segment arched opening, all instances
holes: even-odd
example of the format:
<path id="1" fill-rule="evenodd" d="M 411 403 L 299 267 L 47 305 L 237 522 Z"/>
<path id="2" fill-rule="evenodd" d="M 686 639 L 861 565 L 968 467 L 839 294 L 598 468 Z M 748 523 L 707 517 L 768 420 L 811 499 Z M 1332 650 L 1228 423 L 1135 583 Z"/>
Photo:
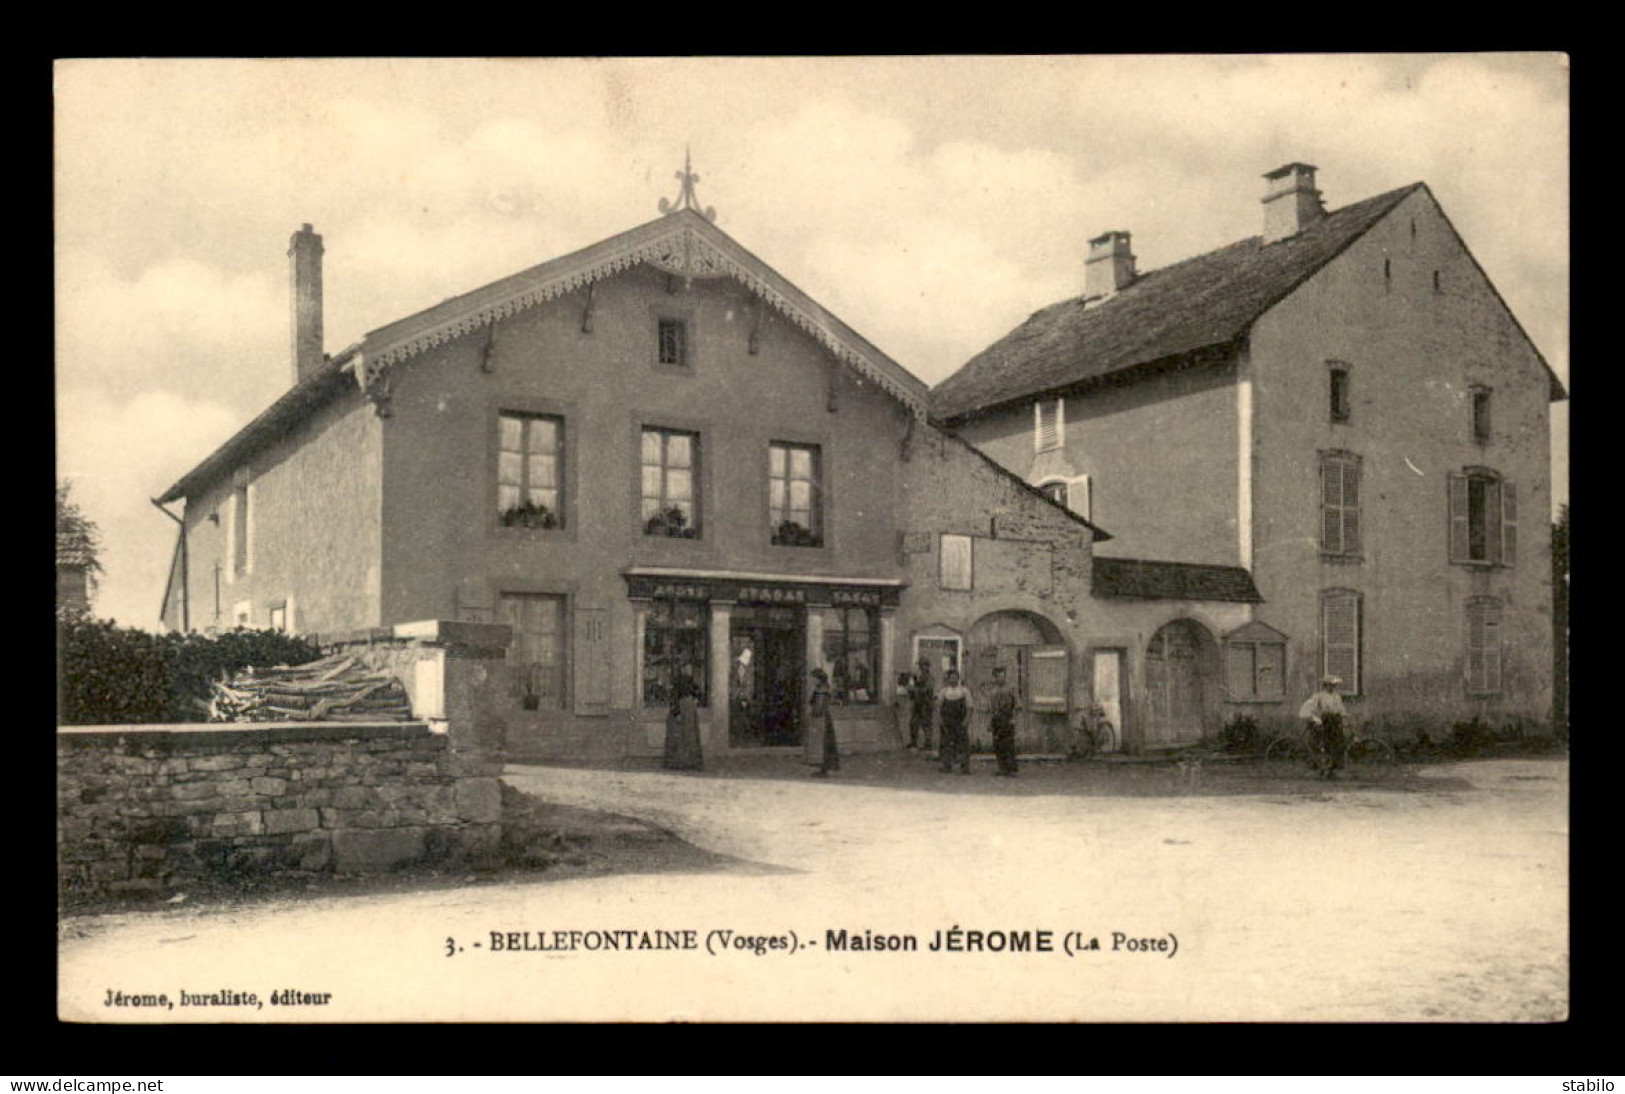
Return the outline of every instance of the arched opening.
<path id="1" fill-rule="evenodd" d="M 1016 721 L 1017 749 L 1027 752 L 1059 752 L 1069 748 L 1068 717 L 1071 676 L 1069 653 L 1059 628 L 1040 614 L 1017 610 L 1001 610 L 981 617 L 968 631 L 966 658 L 967 683 L 978 696 L 991 684 L 994 667 L 1004 667 L 1006 681 L 1015 692 L 1020 706 Z M 991 734 L 985 710 L 976 710 L 969 724 L 973 747 L 991 747 Z"/>
<path id="2" fill-rule="evenodd" d="M 1197 742 L 1214 723 L 1221 698 L 1219 645 L 1204 625 L 1190 619 L 1176 619 L 1156 631 L 1145 652 L 1144 747 L 1152 749 L 1177 746 Z"/>

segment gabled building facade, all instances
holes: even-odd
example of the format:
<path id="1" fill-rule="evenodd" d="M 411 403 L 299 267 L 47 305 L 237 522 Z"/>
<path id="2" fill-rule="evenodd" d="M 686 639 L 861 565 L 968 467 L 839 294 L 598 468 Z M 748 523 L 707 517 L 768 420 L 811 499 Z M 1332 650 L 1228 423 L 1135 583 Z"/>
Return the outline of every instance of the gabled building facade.
<path id="1" fill-rule="evenodd" d="M 1437 731 L 1460 719 L 1544 722 L 1551 708 L 1549 403 L 1565 393 L 1424 183 L 1326 212 L 1310 165 L 1292 164 L 1267 174 L 1262 234 L 1163 269 L 1138 273 L 1127 232 L 1108 232 L 1091 241 L 1083 294 L 1044 308 L 932 390 L 933 418 L 1013 472 L 1116 533 L 1092 563 L 1117 600 L 1176 590 L 1184 579 L 1166 564 L 1232 569 L 1250 575 L 1257 594 L 1241 622 L 1189 618 L 1129 635 L 1131 724 L 1182 740 L 1239 714 L 1285 722 L 1325 672 L 1341 676 L 1358 720 Z"/>
<path id="2" fill-rule="evenodd" d="M 920 651 L 912 601 L 943 582 L 980 580 L 970 621 L 990 613 L 1048 613 L 1077 591 L 1061 573 L 1085 572 L 1098 529 L 928 424 L 926 386 L 715 226 L 686 194 L 662 218 L 376 330 L 334 358 L 321 353 L 320 238 L 307 225 L 292 238 L 294 384 L 288 393 L 164 494 L 163 503 L 184 500 L 184 574 L 170 583 L 165 622 L 180 626 L 183 595 L 193 628 L 271 627 L 324 636 L 435 618 L 508 624 L 513 634 L 503 679 L 490 682 L 508 754 L 540 757 L 657 754 L 674 696 L 696 696 L 707 749 L 791 747 L 803 739 L 807 674 L 820 666 L 832 676 L 841 741 L 850 748 L 896 745 L 896 681 Z M 1029 736 L 1052 734 L 1084 700 L 1075 642 L 1052 631 L 1043 645 L 1063 650 L 1058 674 L 1048 665 L 1042 685 L 1055 693 Z M 999 533 L 1005 537 L 977 560 L 942 557 L 942 533 Z M 908 508 L 918 496 L 950 500 L 969 528 Z M 1004 641 L 1002 655 L 1023 665 L 1037 628 Z M 998 498 L 975 493 L 984 477 L 1001 483 Z"/>

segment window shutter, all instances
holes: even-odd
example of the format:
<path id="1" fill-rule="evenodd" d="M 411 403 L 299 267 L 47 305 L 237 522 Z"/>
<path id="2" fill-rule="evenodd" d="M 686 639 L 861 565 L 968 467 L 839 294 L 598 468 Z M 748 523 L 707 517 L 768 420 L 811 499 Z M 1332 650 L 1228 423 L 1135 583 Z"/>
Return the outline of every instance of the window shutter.
<path id="1" fill-rule="evenodd" d="M 940 537 L 940 566 L 939 579 L 940 587 L 946 589 L 967 590 L 972 588 L 973 549 L 971 537 L 966 535 L 944 534 Z"/>
<path id="2" fill-rule="evenodd" d="M 1283 644 L 1275 643 L 1261 643 L 1256 646 L 1256 694 L 1261 699 L 1278 698 L 1283 694 L 1283 686 L 1285 655 L 1285 648 Z"/>
<path id="3" fill-rule="evenodd" d="M 1068 509 L 1087 520 L 1092 519 L 1092 498 L 1091 477 L 1087 475 L 1079 475 L 1068 480 L 1067 487 Z"/>
<path id="4" fill-rule="evenodd" d="M 1256 671 L 1255 662 L 1255 646 L 1250 643 L 1237 643 L 1226 646 L 1226 680 L 1229 697 L 1233 701 L 1254 697 Z"/>
<path id="5" fill-rule="evenodd" d="M 1360 523 L 1360 482 L 1361 464 L 1355 460 L 1341 460 L 1343 521 L 1342 552 L 1357 555 L 1361 550 Z"/>
<path id="6" fill-rule="evenodd" d="M 1466 476 L 1451 472 L 1447 477 L 1449 532 L 1449 562 L 1468 562 L 1470 553 L 1468 482 Z"/>
<path id="7" fill-rule="evenodd" d="M 1350 592 L 1325 593 L 1322 605 L 1323 672 L 1341 677 L 1347 694 L 1360 694 L 1359 661 L 1360 619 L 1358 594 Z"/>
<path id="8" fill-rule="evenodd" d="M 1320 468 L 1321 472 L 1322 513 L 1321 550 L 1341 554 L 1343 529 L 1341 508 L 1343 493 L 1343 478 L 1337 461 L 1328 457 L 1322 457 Z"/>
<path id="9" fill-rule="evenodd" d="M 236 540 L 238 499 L 235 491 L 225 499 L 225 509 L 223 521 L 225 532 L 225 543 L 222 567 L 226 585 L 234 584 L 235 577 L 237 552 Z"/>
<path id="10" fill-rule="evenodd" d="M 1500 605 L 1492 601 L 1479 601 L 1468 604 L 1467 684 L 1470 693 L 1493 694 L 1501 691 L 1501 668 L 1502 654 L 1500 636 Z"/>
<path id="11" fill-rule="evenodd" d="M 1503 565 L 1512 566 L 1516 564 L 1517 514 L 1517 507 L 1515 486 L 1512 482 L 1504 480 L 1501 484 L 1501 561 Z"/>
<path id="12" fill-rule="evenodd" d="M 1030 664 L 1031 673 L 1029 682 L 1030 702 L 1034 708 L 1054 710 L 1065 710 L 1067 698 L 1068 659 L 1065 647 L 1047 647 L 1035 649 L 1031 655 Z"/>
<path id="13" fill-rule="evenodd" d="M 242 549 L 243 565 L 243 574 L 252 574 L 255 560 L 255 542 L 256 498 L 257 492 L 255 484 L 251 483 L 242 488 L 242 503 L 244 507 L 243 532 L 244 543 Z"/>
<path id="14" fill-rule="evenodd" d="M 1500 629 L 1500 605 L 1485 605 L 1484 638 L 1483 637 L 1485 671 L 1484 684 L 1486 692 L 1497 693 L 1501 692 L 1501 654 Z"/>
<path id="15" fill-rule="evenodd" d="M 1058 398 L 1051 400 L 1041 400 L 1035 403 L 1035 452 L 1042 452 L 1060 447 L 1064 425 L 1063 399 Z"/>
<path id="16" fill-rule="evenodd" d="M 605 714 L 609 708 L 607 613 L 604 609 L 579 609 L 575 610 L 575 707 L 578 714 Z"/>

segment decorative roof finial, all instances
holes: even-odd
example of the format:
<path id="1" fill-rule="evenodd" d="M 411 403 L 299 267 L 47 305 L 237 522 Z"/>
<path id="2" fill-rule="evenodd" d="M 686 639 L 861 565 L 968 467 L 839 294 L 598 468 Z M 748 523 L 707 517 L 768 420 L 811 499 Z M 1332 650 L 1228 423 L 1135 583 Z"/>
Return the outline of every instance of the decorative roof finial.
<path id="1" fill-rule="evenodd" d="M 716 221 L 716 210 L 711 207 L 701 207 L 695 194 L 695 186 L 700 180 L 700 176 L 692 171 L 689 148 L 685 143 L 685 162 L 684 169 L 676 173 L 675 177 L 682 183 L 678 199 L 675 203 L 663 197 L 659 202 L 659 211 L 663 214 L 669 214 L 684 208 L 689 208 L 699 213 L 709 221 Z"/>

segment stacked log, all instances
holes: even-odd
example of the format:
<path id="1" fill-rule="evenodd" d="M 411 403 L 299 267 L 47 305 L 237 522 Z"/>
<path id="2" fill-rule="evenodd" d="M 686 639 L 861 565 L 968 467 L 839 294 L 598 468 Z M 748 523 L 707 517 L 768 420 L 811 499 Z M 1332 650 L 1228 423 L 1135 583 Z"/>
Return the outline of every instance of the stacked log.
<path id="1" fill-rule="evenodd" d="M 398 678 L 372 669 L 356 657 L 338 654 L 297 667 L 247 668 L 229 679 L 215 682 L 207 706 L 210 722 L 329 721 L 407 721 L 413 718 L 409 698 Z"/>

